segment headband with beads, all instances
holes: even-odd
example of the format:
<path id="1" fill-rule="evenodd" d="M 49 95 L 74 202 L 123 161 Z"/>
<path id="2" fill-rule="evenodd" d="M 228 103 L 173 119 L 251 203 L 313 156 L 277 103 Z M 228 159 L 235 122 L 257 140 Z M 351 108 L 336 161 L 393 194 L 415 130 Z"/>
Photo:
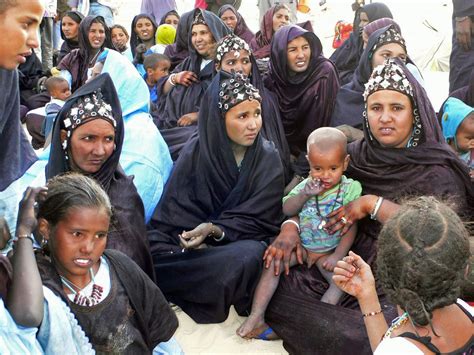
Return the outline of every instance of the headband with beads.
<path id="1" fill-rule="evenodd" d="M 234 55 L 237 59 L 240 55 L 240 50 L 245 50 L 251 53 L 249 45 L 242 39 L 234 34 L 229 34 L 222 39 L 218 45 L 216 52 L 216 61 L 219 62 L 223 59 L 224 55 L 234 50 Z"/>
<path id="2" fill-rule="evenodd" d="M 258 90 L 251 84 L 247 76 L 240 73 L 233 73 L 232 77 L 221 82 L 220 86 L 218 107 L 221 109 L 223 116 L 233 107 L 239 104 L 244 101 L 249 100 L 249 101 L 256 100 L 260 102 L 262 100 Z"/>
<path id="3" fill-rule="evenodd" d="M 403 47 L 406 53 L 406 43 L 404 39 L 401 34 L 395 27 L 391 26 L 385 32 L 380 35 L 376 43 L 373 48 L 372 52 L 374 52 L 380 47 L 386 44 L 391 43 L 397 43 Z"/>
<path id="4" fill-rule="evenodd" d="M 207 25 L 207 23 L 206 23 L 202 13 L 201 11 L 198 11 L 195 16 L 192 23 L 192 26 L 197 25 Z"/>

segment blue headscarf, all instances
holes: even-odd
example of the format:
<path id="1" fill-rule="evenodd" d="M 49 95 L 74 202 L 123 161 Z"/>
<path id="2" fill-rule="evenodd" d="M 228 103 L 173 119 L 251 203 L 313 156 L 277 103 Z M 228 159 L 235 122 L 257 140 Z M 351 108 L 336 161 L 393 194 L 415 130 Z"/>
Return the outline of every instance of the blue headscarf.
<path id="1" fill-rule="evenodd" d="M 474 111 L 474 108 L 466 104 L 462 101 L 456 98 L 450 97 L 446 101 L 443 106 L 443 114 L 441 122 L 442 126 L 443 134 L 447 141 L 454 140 L 457 149 L 456 134 L 459 127 L 462 123 L 465 118 Z"/>

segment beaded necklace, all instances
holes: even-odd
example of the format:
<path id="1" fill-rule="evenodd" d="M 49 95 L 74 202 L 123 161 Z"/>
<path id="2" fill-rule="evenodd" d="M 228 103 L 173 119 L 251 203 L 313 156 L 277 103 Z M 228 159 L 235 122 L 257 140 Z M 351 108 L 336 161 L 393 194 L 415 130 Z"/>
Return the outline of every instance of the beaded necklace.
<path id="1" fill-rule="evenodd" d="M 409 319 L 408 314 L 409 313 L 405 312 L 400 316 L 398 317 L 393 320 L 391 325 L 383 337 L 383 339 L 387 338 L 391 338 L 390 337 L 394 330 L 404 325 Z"/>
<path id="2" fill-rule="evenodd" d="M 75 295 L 73 302 L 81 306 L 89 306 L 87 307 L 93 306 L 99 303 L 102 297 L 103 287 L 96 284 L 95 281 L 95 276 L 91 267 L 89 270 L 91 278 L 91 280 L 88 285 L 83 288 L 79 287 L 72 282 L 66 278 L 60 275 L 61 280 L 64 285 Z M 82 290 L 88 286 L 92 282 L 93 283 L 91 295 L 88 296 L 81 294 Z M 78 291 L 74 290 L 75 287 Z"/>

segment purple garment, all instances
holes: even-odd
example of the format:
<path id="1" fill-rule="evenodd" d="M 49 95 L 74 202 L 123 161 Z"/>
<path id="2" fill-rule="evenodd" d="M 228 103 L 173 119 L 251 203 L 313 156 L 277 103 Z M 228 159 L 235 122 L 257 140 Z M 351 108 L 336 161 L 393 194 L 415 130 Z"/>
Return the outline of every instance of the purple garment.
<path id="1" fill-rule="evenodd" d="M 188 43 L 188 36 L 193 20 L 194 10 L 189 12 L 184 13 L 181 17 L 177 29 L 175 43 L 167 46 L 164 53 L 166 55 L 170 58 L 171 62 L 171 71 L 182 62 L 182 61 L 189 56 Z"/>
<path id="2" fill-rule="evenodd" d="M 244 18 L 241 15 L 232 5 L 224 5 L 219 9 L 218 14 L 218 15 L 221 19 L 223 13 L 227 11 L 227 10 L 231 10 L 235 15 L 237 19 L 237 24 L 233 32 L 236 35 L 243 39 L 245 42 L 250 43 L 253 38 L 254 38 L 254 34 L 247 25 Z"/>
<path id="3" fill-rule="evenodd" d="M 368 130 L 364 128 L 364 139 L 350 144 L 348 148 L 351 159 L 346 175 L 361 182 L 364 194 L 375 194 L 396 202 L 408 197 L 423 195 L 432 195 L 440 197 L 450 196 L 468 216 L 472 212 L 474 193 L 467 169 L 444 141 L 433 109 L 425 91 L 401 61 L 397 60 L 414 89 L 414 100 L 418 107 L 423 131 L 424 141 L 415 148 L 383 148 L 376 142 L 369 139 Z M 320 354 L 351 354 L 356 349 L 357 354 L 372 354 L 361 314 L 356 299 L 345 293 L 338 305 L 334 306 L 317 301 L 329 286 L 315 266 L 309 270 L 304 265 L 296 268 L 292 268 L 288 277 L 283 277 L 266 314 L 268 322 L 279 336 L 283 338 L 284 346 L 290 353 L 301 354 L 309 352 Z M 351 249 L 373 267 L 376 259 L 376 245 L 380 224 L 367 217 L 359 222 L 357 236 Z M 382 308 L 387 319 L 391 320 L 396 314 L 396 309 L 388 303 L 381 289 L 378 290 Z"/>
<path id="4" fill-rule="evenodd" d="M 164 15 L 168 12 L 172 10 L 177 10 L 176 0 L 142 0 L 140 13 L 146 14 L 152 17 L 156 24 L 158 23 Z"/>

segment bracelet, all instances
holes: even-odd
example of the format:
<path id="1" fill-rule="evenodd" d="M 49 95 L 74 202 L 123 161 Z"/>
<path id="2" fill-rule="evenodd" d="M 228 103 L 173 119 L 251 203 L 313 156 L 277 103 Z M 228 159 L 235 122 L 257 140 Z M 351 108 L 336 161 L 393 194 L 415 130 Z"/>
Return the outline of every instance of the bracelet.
<path id="1" fill-rule="evenodd" d="M 297 228 L 299 234 L 300 232 L 300 228 L 299 224 L 296 221 L 289 219 L 285 221 L 281 224 L 281 229 L 283 226 L 284 225 L 288 223 L 294 224 Z"/>
<path id="2" fill-rule="evenodd" d="M 225 236 L 225 232 L 223 232 L 221 236 L 219 238 L 213 237 L 214 241 L 219 242 L 223 240 Z"/>
<path id="3" fill-rule="evenodd" d="M 17 237 L 17 241 L 21 239 L 27 239 L 31 240 L 31 241 L 33 245 L 35 244 L 35 240 L 31 234 L 25 234 L 21 235 L 18 235 Z"/>
<path id="4" fill-rule="evenodd" d="M 224 231 L 220 237 L 216 237 L 215 233 L 216 234 L 214 229 L 213 228 L 214 224 L 212 222 L 208 222 L 211 224 L 211 231 L 208 235 L 209 238 L 209 236 L 211 237 L 217 242 L 219 242 L 223 240 L 225 236 L 225 235 Z"/>
<path id="5" fill-rule="evenodd" d="M 455 21 L 458 22 L 462 22 L 469 18 L 469 16 L 463 16 L 461 17 L 455 17 Z"/>
<path id="6" fill-rule="evenodd" d="M 370 217 L 372 220 L 376 220 L 376 217 L 379 210 L 381 206 L 383 201 L 383 197 L 379 196 L 377 200 L 373 210 L 371 214 L 370 212 Z"/>
<path id="7" fill-rule="evenodd" d="M 176 81 L 174 79 L 177 74 L 175 73 L 174 73 L 170 75 L 168 79 L 168 82 L 171 84 L 169 85 L 176 86 Z"/>
<path id="8" fill-rule="evenodd" d="M 365 318 L 376 315 L 382 313 L 382 309 L 378 310 L 380 311 L 371 312 L 363 314 L 364 319 Z"/>

